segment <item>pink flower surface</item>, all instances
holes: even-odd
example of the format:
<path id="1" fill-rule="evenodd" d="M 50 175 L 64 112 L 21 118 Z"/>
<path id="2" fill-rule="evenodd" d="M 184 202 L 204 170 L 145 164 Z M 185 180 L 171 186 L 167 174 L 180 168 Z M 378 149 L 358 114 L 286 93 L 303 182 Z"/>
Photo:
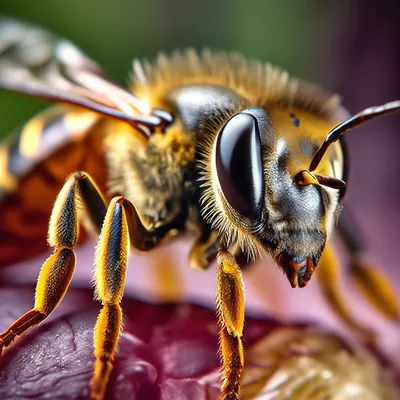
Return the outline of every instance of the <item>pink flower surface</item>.
<path id="1" fill-rule="evenodd" d="M 187 241 L 177 241 L 147 254 L 135 254 L 130 258 L 124 302 L 124 326 L 107 395 L 109 399 L 212 399 L 218 397 L 219 375 L 218 334 L 213 306 L 215 294 L 215 266 L 203 273 L 191 271 L 187 265 Z M 29 332 L 4 351 L 0 361 L 0 399 L 43 398 L 83 399 L 87 397 L 89 383 L 92 373 L 93 356 L 92 331 L 101 304 L 92 300 L 90 285 L 92 270 L 93 243 L 79 247 L 76 273 L 72 285 L 60 307 L 39 327 Z M 265 259 L 245 270 L 247 316 L 243 341 L 245 346 L 246 368 L 244 374 L 244 393 L 251 393 L 250 398 L 266 388 L 267 365 L 282 365 L 302 348 L 305 353 L 324 355 L 324 351 L 334 348 L 335 358 L 342 350 L 349 356 L 359 352 L 351 349 L 351 335 L 327 306 L 314 278 L 308 288 L 292 290 L 286 279 L 272 263 Z M 4 330 L 13 321 L 32 307 L 35 281 L 43 256 L 23 264 L 6 268 L 0 276 L 0 330 Z M 358 299 L 347 284 L 344 291 L 358 319 L 377 327 L 383 352 L 395 355 L 400 345 L 397 328 L 374 313 L 367 304 Z M 331 334 L 315 333 L 298 322 L 316 323 L 347 338 L 344 343 Z M 288 351 L 291 345 L 298 349 L 272 361 L 268 357 L 282 347 Z M 254 392 L 252 383 L 261 373 L 263 384 Z M 364 365 L 377 363 L 368 355 L 362 355 Z M 303 380 L 300 366 L 294 361 L 297 378 Z M 377 380 L 376 388 L 384 378 L 375 376 L 368 381 Z M 265 342 L 267 338 L 278 343 L 275 348 Z M 188 301 L 201 303 L 209 308 L 193 305 Z M 289 327 L 296 330 L 290 333 L 284 330 Z M 377 394 L 373 399 L 385 398 Z M 312 340 L 305 343 L 298 340 Z M 318 350 L 312 350 L 315 343 Z"/>

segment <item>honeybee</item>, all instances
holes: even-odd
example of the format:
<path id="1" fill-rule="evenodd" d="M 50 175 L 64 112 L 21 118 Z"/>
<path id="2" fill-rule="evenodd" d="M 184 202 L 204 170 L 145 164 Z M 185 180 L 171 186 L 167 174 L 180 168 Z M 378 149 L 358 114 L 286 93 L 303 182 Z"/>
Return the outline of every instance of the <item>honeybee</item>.
<path id="1" fill-rule="evenodd" d="M 48 243 L 54 250 L 42 267 L 38 280 L 34 307 L 0 334 L 0 352 L 25 332 L 43 321 L 58 305 L 67 291 L 76 263 L 74 249 L 80 238 L 80 225 L 98 237 L 95 265 L 95 296 L 103 304 L 94 331 L 95 362 L 90 394 L 92 399 L 104 398 L 121 327 L 122 315 L 120 304 L 124 287 L 129 247 L 147 252 L 167 239 L 188 231 L 198 235 L 189 253 L 189 265 L 196 270 L 208 269 L 217 258 L 217 310 L 222 360 L 221 399 L 238 399 L 244 359 L 241 339 L 244 322 L 244 292 L 241 268 L 236 260 L 245 257 L 246 263 L 264 254 L 271 256 L 286 275 L 292 287 L 305 287 L 318 265 L 320 282 L 328 302 L 353 329 L 366 336 L 371 333 L 353 319 L 344 304 L 335 277 L 337 262 L 329 238 L 337 223 L 351 257 L 351 271 L 362 286 L 369 300 L 391 319 L 399 318 L 394 291 L 380 274 L 366 266 L 361 257 L 363 247 L 352 224 L 339 216 L 346 187 L 346 154 L 341 135 L 370 119 L 400 110 L 400 100 L 367 109 L 350 118 L 337 96 L 289 76 L 286 72 L 270 65 L 248 60 L 238 54 L 204 51 L 200 54 L 192 50 L 174 52 L 171 56 L 160 55 L 155 63 L 134 60 L 131 87 L 125 90 L 107 78 L 99 66 L 70 42 L 39 28 L 4 17 L 0 22 L 0 88 L 39 97 L 60 103 L 35 117 L 0 146 L 0 266 L 8 265 L 39 253 L 45 249 L 44 237 L 48 226 Z"/>

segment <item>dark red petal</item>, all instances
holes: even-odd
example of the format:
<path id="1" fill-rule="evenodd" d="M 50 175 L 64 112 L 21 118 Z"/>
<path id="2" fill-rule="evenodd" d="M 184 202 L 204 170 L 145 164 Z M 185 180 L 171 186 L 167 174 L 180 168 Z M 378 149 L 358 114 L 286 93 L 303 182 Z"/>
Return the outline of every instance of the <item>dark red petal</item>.
<path id="1" fill-rule="evenodd" d="M 215 311 L 191 304 L 150 304 L 125 297 L 123 304 L 125 322 L 107 392 L 107 400 L 127 399 L 144 399 L 148 400 L 169 399 L 218 399 L 219 380 L 218 334 Z M 4 351 L 0 361 L 0 399 L 86 399 L 92 374 L 93 357 L 92 332 L 101 305 L 92 300 L 92 291 L 87 289 L 71 289 L 57 311 L 45 322 L 25 335 Z M 371 390 L 383 396 L 376 398 L 396 399 L 399 394 L 372 356 L 360 347 L 350 345 L 338 339 L 335 335 L 304 326 L 294 325 L 287 327 L 272 320 L 247 318 L 243 339 L 246 363 L 243 382 L 242 393 L 250 396 L 275 389 L 268 382 L 279 381 L 279 390 L 285 390 L 292 385 L 307 385 L 310 369 L 303 367 L 309 364 L 315 373 L 317 383 L 323 376 L 323 370 L 337 378 L 343 389 L 348 381 L 366 391 Z M 0 331 L 4 330 L 16 318 L 31 307 L 34 286 L 0 287 Z M 336 381 L 331 379 L 326 385 L 330 390 Z M 356 371 L 361 364 L 363 371 Z"/>
<path id="2" fill-rule="evenodd" d="M 167 393 L 174 397 L 181 392 L 191 399 L 201 398 L 208 392 L 218 395 L 218 375 L 219 364 L 218 351 L 218 333 L 214 311 L 190 304 L 153 305 L 129 299 L 123 301 L 124 316 L 124 328 L 121 337 L 108 392 L 108 399 L 134 398 L 153 399 L 168 398 Z M 0 398 L 87 398 L 88 384 L 92 374 L 93 353 L 92 344 L 92 333 L 100 305 L 92 300 L 92 291 L 83 289 L 72 289 L 54 314 L 38 328 L 33 329 L 4 351 L 0 361 Z M 0 332 L 32 306 L 33 287 L 8 287 L 0 289 Z M 245 344 L 248 345 L 278 325 L 274 322 L 250 320 L 246 326 Z M 201 383 L 201 378 L 214 373 L 213 378 L 206 383 Z"/>

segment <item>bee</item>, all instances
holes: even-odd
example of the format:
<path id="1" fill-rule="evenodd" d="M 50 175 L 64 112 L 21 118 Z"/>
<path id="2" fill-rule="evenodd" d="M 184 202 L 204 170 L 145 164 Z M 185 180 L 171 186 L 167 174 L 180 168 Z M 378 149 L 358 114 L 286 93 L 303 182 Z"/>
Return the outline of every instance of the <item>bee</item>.
<path id="1" fill-rule="evenodd" d="M 189 265 L 196 270 L 206 270 L 217 260 L 217 310 L 222 360 L 221 399 L 238 399 L 244 359 L 241 337 L 244 323 L 244 290 L 240 260 L 245 264 L 265 253 L 273 258 L 286 275 L 292 287 L 305 287 L 318 265 L 320 283 L 328 301 L 342 319 L 358 333 L 369 335 L 370 331 L 356 322 L 345 305 L 335 277 L 338 265 L 329 236 L 337 225 L 351 258 L 351 274 L 361 285 L 368 299 L 388 317 L 398 319 L 398 312 L 394 291 L 384 277 L 365 263 L 362 256 L 364 246 L 354 224 L 341 212 L 346 183 L 348 158 L 342 139 L 343 134 L 368 120 L 400 110 L 400 100 L 367 109 L 350 118 L 337 96 L 291 77 L 279 68 L 233 54 L 205 50 L 200 54 L 192 50 L 174 52 L 171 56 L 160 55 L 154 63 L 134 60 L 130 88 L 124 89 L 108 78 L 98 65 L 71 43 L 37 27 L 4 17 L 0 21 L 0 88 L 41 98 L 59 103 L 34 117 L 0 146 L 0 266 L 10 265 L 46 250 L 45 235 L 53 251 L 44 263 L 38 278 L 34 307 L 0 334 L 0 352 L 29 329 L 44 321 L 63 299 L 73 275 L 76 262 L 74 249 L 86 233 L 79 228 L 82 224 L 99 239 L 95 259 L 95 296 L 103 304 L 94 331 L 95 364 L 89 392 L 92 399 L 104 399 L 122 324 L 121 300 L 124 288 L 129 247 L 148 252 L 163 241 L 189 231 L 197 236 L 189 254 Z"/>

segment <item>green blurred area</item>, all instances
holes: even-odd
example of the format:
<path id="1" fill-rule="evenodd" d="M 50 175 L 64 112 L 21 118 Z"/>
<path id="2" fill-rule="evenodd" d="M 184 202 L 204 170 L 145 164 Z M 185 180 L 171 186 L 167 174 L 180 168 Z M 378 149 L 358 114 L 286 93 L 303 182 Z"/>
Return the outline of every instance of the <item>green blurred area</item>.
<path id="1" fill-rule="evenodd" d="M 335 25 L 344 23 L 347 14 L 346 10 L 334 8 L 321 10 L 321 3 L 314 1 L 282 0 L 252 2 L 242 1 L 189 1 L 177 0 L 167 1 L 159 0 L 139 1 L 119 0 L 115 1 L 105 0 L 66 1 L 44 0 L 11 0 L 0 2 L 0 13 L 22 19 L 39 25 L 70 39 L 95 60 L 115 79 L 124 85 L 131 69 L 131 62 L 134 57 L 145 57 L 154 58 L 159 51 L 168 52 L 175 48 L 193 47 L 199 49 L 204 47 L 238 51 L 249 57 L 260 59 L 280 66 L 301 77 L 320 80 L 320 71 L 324 71 L 324 58 L 319 54 L 322 47 L 321 32 L 330 32 L 329 21 Z M 0 136 L 4 135 L 45 106 L 42 102 L 14 94 L 0 92 Z M 327 14 L 331 15 L 328 22 L 322 17 Z"/>

